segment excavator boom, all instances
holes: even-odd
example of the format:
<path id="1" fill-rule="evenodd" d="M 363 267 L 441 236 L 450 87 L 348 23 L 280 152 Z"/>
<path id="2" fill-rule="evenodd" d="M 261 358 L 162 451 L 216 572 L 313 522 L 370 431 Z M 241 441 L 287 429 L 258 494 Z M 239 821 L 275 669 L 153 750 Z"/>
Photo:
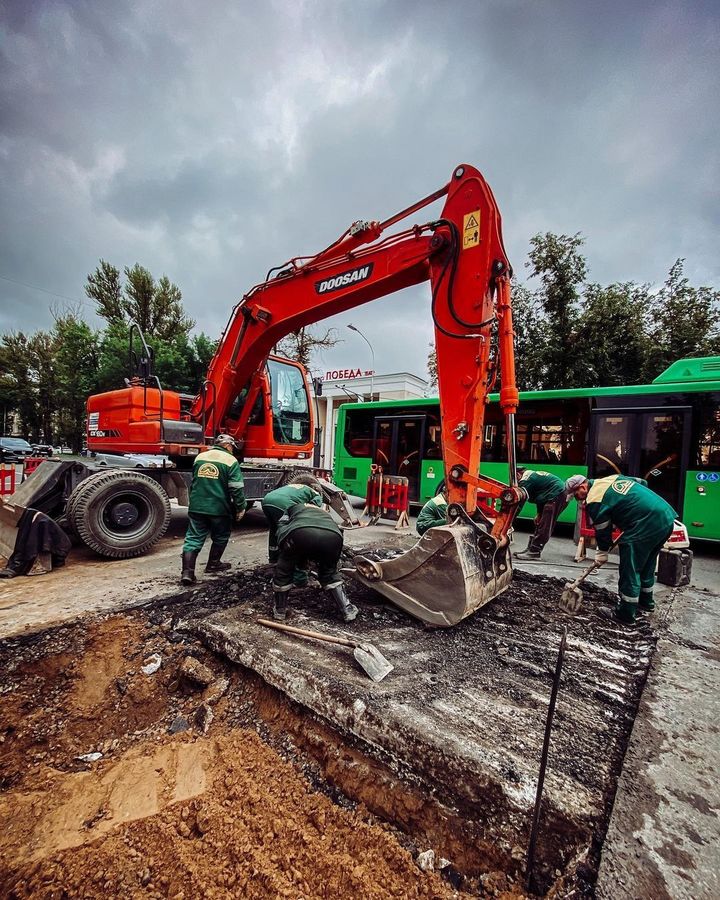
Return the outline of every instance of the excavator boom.
<path id="1" fill-rule="evenodd" d="M 506 588 L 512 576 L 508 534 L 524 494 L 517 486 L 514 450 L 514 418 L 518 401 L 514 370 L 513 333 L 509 281 L 511 272 L 502 239 L 500 214 L 489 186 L 476 168 L 461 164 L 445 187 L 383 222 L 357 222 L 324 251 L 312 257 L 293 259 L 276 270 L 276 275 L 251 289 L 236 307 L 207 373 L 212 388 L 192 414 L 219 423 L 241 440 L 261 385 L 264 363 L 274 345 L 291 331 L 427 280 L 431 285 L 431 308 L 435 333 L 447 497 L 449 525 L 428 531 L 415 548 L 403 556 L 384 564 L 357 558 L 355 575 L 413 614 L 436 625 L 452 625 Z M 480 473 L 485 404 L 497 377 L 501 383 L 501 406 L 506 416 L 511 483 L 507 486 Z M 445 201 L 441 217 L 387 236 L 386 229 L 443 196 Z M 249 386 L 239 418 L 227 420 L 227 411 L 240 391 Z"/>

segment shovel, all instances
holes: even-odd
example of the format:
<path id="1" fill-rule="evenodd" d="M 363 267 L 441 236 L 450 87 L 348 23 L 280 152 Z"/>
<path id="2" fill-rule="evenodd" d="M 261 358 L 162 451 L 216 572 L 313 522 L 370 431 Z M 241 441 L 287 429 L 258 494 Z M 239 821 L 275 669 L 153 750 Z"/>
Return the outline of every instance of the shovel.
<path id="1" fill-rule="evenodd" d="M 574 582 L 566 584 L 559 603 L 561 609 L 569 614 L 574 615 L 580 610 L 583 597 L 583 593 L 579 586 L 595 569 L 599 568 L 598 562 L 593 562 Z M 619 535 L 617 539 L 613 542 L 608 550 L 609 553 L 615 548 L 622 535 Z"/>
<path id="2" fill-rule="evenodd" d="M 297 628 L 258 617 L 257 622 L 262 625 L 301 637 L 340 645 L 353 648 L 353 654 L 356 660 L 367 674 L 374 682 L 378 682 L 385 678 L 395 667 L 386 659 L 374 645 L 353 641 L 349 639 Z"/>

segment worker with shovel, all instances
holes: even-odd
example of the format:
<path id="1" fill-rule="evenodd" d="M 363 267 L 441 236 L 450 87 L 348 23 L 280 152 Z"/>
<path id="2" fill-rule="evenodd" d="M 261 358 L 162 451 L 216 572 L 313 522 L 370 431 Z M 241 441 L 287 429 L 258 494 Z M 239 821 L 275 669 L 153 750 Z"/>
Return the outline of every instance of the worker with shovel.
<path id="1" fill-rule="evenodd" d="M 672 532 L 677 514 L 667 502 L 649 488 L 644 481 L 623 475 L 614 475 L 599 479 L 588 479 L 573 475 L 575 482 L 569 491 L 580 502 L 585 501 L 587 514 L 594 526 L 597 542 L 596 563 L 601 566 L 607 561 L 612 542 L 613 527 L 623 532 L 619 540 L 619 600 L 611 615 L 615 620 L 625 624 L 634 624 L 638 610 L 650 612 L 655 608 L 653 593 L 658 554 Z"/>
<path id="2" fill-rule="evenodd" d="M 535 529 L 525 550 L 513 554 L 517 560 L 540 560 L 543 550 L 552 535 L 558 518 L 569 502 L 569 496 L 566 490 L 565 482 L 551 473 L 521 468 L 517 470 L 520 477 L 519 484 L 527 493 L 527 501 L 536 504 L 537 514 L 534 520 Z"/>
<path id="3" fill-rule="evenodd" d="M 309 560 L 314 560 L 318 567 L 318 579 L 322 588 L 332 594 L 344 622 L 350 622 L 356 618 L 359 610 L 346 598 L 342 580 L 338 572 L 338 566 L 343 546 L 343 533 L 329 513 L 312 503 L 299 502 L 290 507 L 278 521 L 277 534 L 279 554 L 275 569 L 273 583 L 274 600 L 273 605 L 273 618 L 281 622 L 286 618 L 289 607 L 289 592 L 293 585 L 293 579 L 296 571 L 306 569 Z"/>
<path id="4" fill-rule="evenodd" d="M 262 501 L 262 509 L 269 523 L 268 546 L 268 557 L 271 565 L 275 565 L 279 557 L 277 530 L 279 521 L 289 508 L 297 503 L 310 503 L 320 508 L 323 503 L 322 493 L 318 480 L 310 473 L 297 473 L 289 483 L 279 487 L 265 495 Z M 293 575 L 293 584 L 297 587 L 306 587 L 308 583 L 308 573 L 306 569 L 296 569 Z"/>

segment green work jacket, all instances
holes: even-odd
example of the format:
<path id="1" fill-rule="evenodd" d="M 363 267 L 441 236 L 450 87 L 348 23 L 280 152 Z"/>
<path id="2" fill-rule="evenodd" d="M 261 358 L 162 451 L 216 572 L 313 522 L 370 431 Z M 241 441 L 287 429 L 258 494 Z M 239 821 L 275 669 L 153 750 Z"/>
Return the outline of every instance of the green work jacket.
<path id="1" fill-rule="evenodd" d="M 644 480 L 622 475 L 614 475 L 599 479 L 590 479 L 588 495 L 585 501 L 587 513 L 596 531 L 597 545 L 600 550 L 608 550 L 612 543 L 612 532 L 614 526 L 623 532 L 620 543 L 644 542 L 657 543 L 664 533 L 669 533 L 677 514 L 667 502 L 649 488 Z"/>
<path id="2" fill-rule="evenodd" d="M 272 524 L 276 524 L 282 516 L 289 508 L 297 503 L 312 503 L 318 507 L 322 506 L 323 500 L 321 495 L 309 485 L 299 484 L 286 484 L 267 493 L 262 501 L 262 509 L 268 519 Z"/>
<path id="3" fill-rule="evenodd" d="M 295 531 L 301 528 L 315 528 L 333 532 L 342 537 L 342 531 L 328 512 L 312 504 L 298 503 L 290 507 L 280 520 L 278 524 L 277 539 L 279 545 Z"/>
<path id="4" fill-rule="evenodd" d="M 528 493 L 528 502 L 536 504 L 538 514 L 542 514 L 542 509 L 546 503 L 555 501 L 565 491 L 564 482 L 556 476 L 547 472 L 527 469 L 522 475 L 519 484 Z"/>
<path id="5" fill-rule="evenodd" d="M 416 524 L 416 530 L 422 536 L 428 530 L 433 527 L 441 526 L 447 524 L 447 501 L 441 493 L 426 502 L 418 516 Z"/>
<path id="6" fill-rule="evenodd" d="M 193 476 L 189 500 L 189 512 L 213 516 L 232 516 L 245 509 L 246 505 L 242 472 L 238 463 L 234 456 L 219 446 L 215 446 L 196 457 L 193 468 Z"/>

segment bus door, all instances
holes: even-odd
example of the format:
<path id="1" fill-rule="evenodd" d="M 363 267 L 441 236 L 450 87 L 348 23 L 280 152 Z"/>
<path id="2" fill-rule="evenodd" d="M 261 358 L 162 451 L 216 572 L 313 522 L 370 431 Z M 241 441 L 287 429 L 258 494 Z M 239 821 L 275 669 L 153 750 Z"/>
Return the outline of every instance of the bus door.
<path id="1" fill-rule="evenodd" d="M 650 488 L 661 496 L 676 510 L 681 511 L 690 440 L 690 408 L 673 408 L 641 409 L 595 410 L 592 414 L 588 466 L 590 477 L 599 478 L 615 474 L 624 474 L 644 478 Z"/>
<path id="2" fill-rule="evenodd" d="M 420 465 L 424 452 L 426 416 L 400 415 L 402 416 L 377 416 L 374 421 L 373 446 L 373 463 L 382 466 L 384 474 L 407 477 L 409 482 L 409 501 L 418 501 L 419 494 Z"/>

